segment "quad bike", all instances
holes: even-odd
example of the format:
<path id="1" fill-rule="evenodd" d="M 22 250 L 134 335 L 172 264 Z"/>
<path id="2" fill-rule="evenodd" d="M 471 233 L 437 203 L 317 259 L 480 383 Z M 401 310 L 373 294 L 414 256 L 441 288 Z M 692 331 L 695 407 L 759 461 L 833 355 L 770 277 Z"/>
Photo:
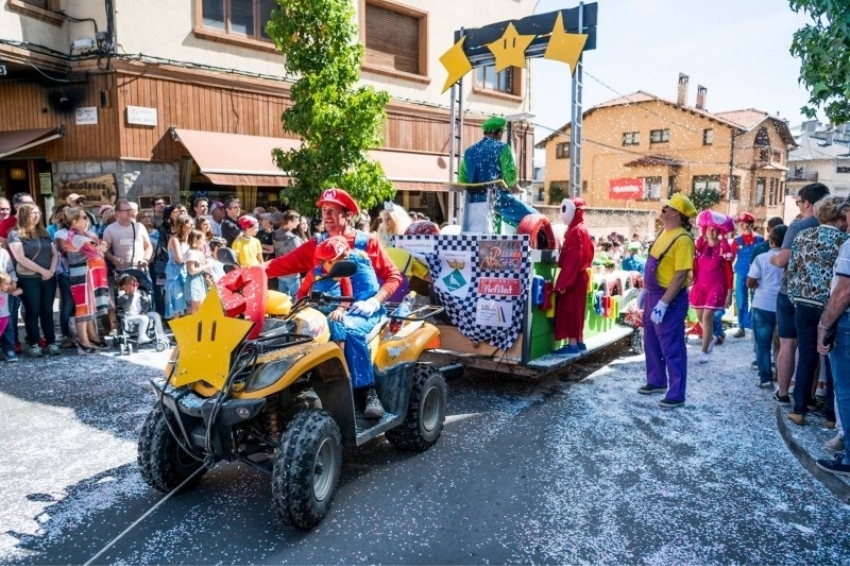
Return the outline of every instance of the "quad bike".
<path id="1" fill-rule="evenodd" d="M 157 399 L 141 431 L 137 459 L 146 483 L 163 492 L 194 488 L 207 470 L 220 461 L 239 461 L 271 475 L 273 504 L 280 519 L 304 530 L 316 526 L 328 512 L 340 477 L 343 445 L 359 446 L 384 433 L 387 440 L 402 450 L 423 451 L 435 444 L 444 428 L 447 389 L 443 375 L 434 367 L 416 361 L 424 350 L 440 347 L 439 330 L 424 320 L 441 312 L 441 307 L 422 307 L 389 326 L 390 317 L 368 335 L 377 391 L 386 413 L 380 420 L 363 417 L 363 401 L 355 396 L 341 347 L 330 341 L 326 317 L 314 308 L 353 300 L 316 292 L 284 308 L 267 304 L 264 313 L 256 310 L 266 294 L 266 277 L 261 267 L 229 272 L 219 284 L 225 305 L 213 287 L 198 312 L 171 323 L 178 343 L 166 368 L 166 377 L 151 381 Z M 353 273 L 354 263 L 338 262 L 326 277 L 344 277 Z M 224 316 L 230 305 L 243 302 L 243 314 L 254 320 Z"/>

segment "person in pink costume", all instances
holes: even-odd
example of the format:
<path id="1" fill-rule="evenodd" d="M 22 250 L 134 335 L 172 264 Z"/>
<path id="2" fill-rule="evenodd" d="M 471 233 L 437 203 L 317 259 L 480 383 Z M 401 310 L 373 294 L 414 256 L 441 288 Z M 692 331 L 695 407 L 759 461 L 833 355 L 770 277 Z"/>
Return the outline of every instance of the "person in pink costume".
<path id="1" fill-rule="evenodd" d="M 731 219 L 725 215 L 711 210 L 704 210 L 697 216 L 697 223 L 703 233 L 697 240 L 695 246 L 696 251 L 693 270 L 694 278 L 690 298 L 690 304 L 696 310 L 699 322 L 703 329 L 702 338 L 702 352 L 699 359 L 699 363 L 707 363 L 716 341 L 711 330 L 713 328 L 715 311 L 727 308 L 731 305 L 733 289 L 732 249 L 728 242 L 722 235 L 729 231 L 730 225 L 734 226 Z"/>
<path id="2" fill-rule="evenodd" d="M 583 221 L 583 213 L 586 203 L 580 198 L 562 200 L 560 216 L 567 228 L 559 258 L 560 271 L 554 286 L 554 291 L 557 297 L 554 321 L 554 340 L 567 340 L 568 344 L 554 353 L 574 358 L 587 350 L 583 340 L 583 333 L 589 280 L 588 269 L 591 265 L 594 253 L 594 247 Z"/>

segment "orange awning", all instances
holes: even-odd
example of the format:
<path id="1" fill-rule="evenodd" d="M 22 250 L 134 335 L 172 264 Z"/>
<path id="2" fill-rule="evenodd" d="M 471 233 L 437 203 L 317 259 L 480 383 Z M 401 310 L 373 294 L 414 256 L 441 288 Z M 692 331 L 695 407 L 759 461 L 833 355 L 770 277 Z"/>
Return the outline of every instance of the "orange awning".
<path id="1" fill-rule="evenodd" d="M 279 148 L 285 151 L 300 146 L 300 141 L 291 139 L 254 136 L 172 128 L 173 135 L 187 150 L 198 165 L 199 172 L 210 180 L 213 184 L 222 185 L 257 186 L 287 186 L 289 182 L 288 174 L 276 167 L 272 157 L 272 149 Z"/>
<path id="2" fill-rule="evenodd" d="M 60 127 L 53 128 L 22 130 L 0 132 L 0 159 L 28 149 L 41 144 L 60 138 L 64 137 L 64 130 Z"/>
<path id="3" fill-rule="evenodd" d="M 277 168 L 270 154 L 275 147 L 285 151 L 301 147 L 298 140 L 283 138 L 274 138 L 172 128 L 174 137 L 183 144 L 197 164 L 201 174 L 216 185 L 267 186 L 286 186 L 290 183 L 287 173 Z M 448 181 L 448 155 L 443 155 L 387 150 L 370 151 L 370 156 L 381 164 L 387 177 L 398 190 L 425 191 L 447 191 L 443 184 Z"/>
<path id="4" fill-rule="evenodd" d="M 376 150 L 370 152 L 372 158 L 381 163 L 387 177 L 393 184 L 397 190 L 440 192 L 448 191 L 444 184 L 449 181 L 448 164 L 448 155 L 443 155 L 387 150 Z"/>

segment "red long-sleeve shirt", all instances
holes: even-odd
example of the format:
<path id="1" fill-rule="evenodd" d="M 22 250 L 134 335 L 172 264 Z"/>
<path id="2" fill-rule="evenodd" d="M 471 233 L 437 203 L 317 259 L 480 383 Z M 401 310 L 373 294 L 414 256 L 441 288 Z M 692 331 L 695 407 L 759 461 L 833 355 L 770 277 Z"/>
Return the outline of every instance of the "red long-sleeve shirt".
<path id="1" fill-rule="evenodd" d="M 315 253 L 318 241 L 314 238 L 309 240 L 288 254 L 272 260 L 266 268 L 268 278 L 312 272 L 315 265 Z M 371 260 L 377 276 L 382 283 L 381 289 L 387 293 L 387 297 L 391 296 L 401 284 L 402 280 L 401 274 L 375 236 L 369 234 L 365 252 Z M 344 234 L 351 249 L 355 249 L 355 230 L 349 230 Z"/>

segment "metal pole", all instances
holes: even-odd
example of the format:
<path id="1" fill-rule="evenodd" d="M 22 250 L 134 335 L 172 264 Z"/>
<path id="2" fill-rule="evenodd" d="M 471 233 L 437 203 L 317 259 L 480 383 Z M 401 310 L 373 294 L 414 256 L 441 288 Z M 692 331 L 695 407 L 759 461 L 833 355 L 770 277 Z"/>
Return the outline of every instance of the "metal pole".
<path id="1" fill-rule="evenodd" d="M 570 197 L 578 197 L 581 193 L 581 185 L 582 111 L 582 57 L 580 56 L 577 63 L 575 71 L 572 78 L 571 89 L 572 96 L 571 115 L 570 158 Z M 584 2 L 579 2 L 578 33 L 583 33 L 583 12 Z"/>
<path id="2" fill-rule="evenodd" d="M 456 183 L 455 146 L 455 138 L 456 134 L 455 130 L 456 114 L 457 110 L 456 105 L 456 95 L 457 83 L 451 87 L 450 94 L 451 99 L 450 106 L 450 125 L 449 156 L 449 163 L 448 172 L 449 176 L 448 183 Z M 450 190 L 447 196 L 447 208 L 446 212 L 447 216 L 446 221 L 451 224 L 454 213 L 455 215 L 456 201 L 455 192 Z"/>
<path id="3" fill-rule="evenodd" d="M 735 139 L 736 135 L 733 127 L 731 130 L 731 141 L 730 145 L 729 180 L 727 204 L 727 215 L 731 215 L 732 194 L 732 190 L 734 175 L 734 161 Z"/>

